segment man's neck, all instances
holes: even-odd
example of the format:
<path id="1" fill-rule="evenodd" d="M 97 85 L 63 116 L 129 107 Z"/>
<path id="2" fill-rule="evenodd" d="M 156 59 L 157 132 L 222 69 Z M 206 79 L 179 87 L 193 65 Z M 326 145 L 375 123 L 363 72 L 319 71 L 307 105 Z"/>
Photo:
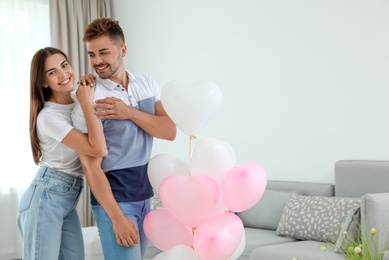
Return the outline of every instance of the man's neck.
<path id="1" fill-rule="evenodd" d="M 121 85 L 122 86 L 126 89 L 128 88 L 128 83 L 129 85 L 130 79 L 128 74 L 124 69 L 123 72 L 119 74 L 116 74 L 109 78 L 111 80 L 116 83 Z"/>

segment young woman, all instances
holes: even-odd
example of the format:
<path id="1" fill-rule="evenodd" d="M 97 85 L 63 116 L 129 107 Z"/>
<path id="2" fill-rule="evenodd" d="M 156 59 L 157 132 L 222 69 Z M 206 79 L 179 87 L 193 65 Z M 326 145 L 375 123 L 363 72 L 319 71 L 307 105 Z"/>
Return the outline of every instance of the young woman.
<path id="1" fill-rule="evenodd" d="M 76 206 L 83 187 L 83 170 L 78 156 L 102 157 L 108 154 L 100 121 L 96 115 L 92 102 L 94 91 L 94 85 L 79 85 L 76 95 L 72 94 L 74 83 L 73 71 L 65 54 L 56 48 L 47 47 L 36 52 L 31 62 L 30 81 L 30 137 L 34 162 L 40 166 L 36 175 L 20 202 L 17 221 L 23 244 L 23 260 L 34 259 L 38 260 L 70 259 L 75 260 L 84 259 L 84 248 L 81 227 L 77 213 Z M 87 119 L 88 136 L 73 128 L 71 120 L 71 113 L 76 101 L 79 102 Z"/>

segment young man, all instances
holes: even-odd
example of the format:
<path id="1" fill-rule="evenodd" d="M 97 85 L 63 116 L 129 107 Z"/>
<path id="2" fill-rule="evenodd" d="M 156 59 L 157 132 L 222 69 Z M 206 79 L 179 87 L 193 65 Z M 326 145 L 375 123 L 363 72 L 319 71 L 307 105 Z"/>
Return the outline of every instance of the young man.
<path id="1" fill-rule="evenodd" d="M 100 160 L 89 157 L 81 158 L 84 170 L 87 174 L 93 195 L 91 200 L 94 217 L 98 227 L 105 259 L 142 259 L 147 245 L 147 239 L 143 231 L 143 221 L 149 210 L 149 198 L 153 196 L 153 191 L 147 176 L 147 167 L 151 154 L 153 137 L 169 140 L 174 140 L 176 136 L 176 126 L 163 109 L 160 98 L 160 90 L 157 84 L 150 77 L 143 75 L 134 75 L 125 69 L 124 60 L 127 49 L 123 32 L 118 22 L 108 18 L 97 18 L 85 28 L 83 40 L 86 44 L 91 65 L 98 75 L 96 79 L 96 88 L 94 98 L 97 114 L 101 118 L 109 154 L 102 160 L 101 167 L 105 174 L 99 168 Z M 77 106 L 73 111 L 72 117 L 74 126 L 86 133 L 82 111 Z"/>

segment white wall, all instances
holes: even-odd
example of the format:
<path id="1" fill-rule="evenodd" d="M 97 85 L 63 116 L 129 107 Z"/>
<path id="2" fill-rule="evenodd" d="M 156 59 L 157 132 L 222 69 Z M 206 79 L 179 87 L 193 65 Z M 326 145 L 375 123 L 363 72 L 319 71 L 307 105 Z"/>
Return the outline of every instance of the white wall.
<path id="1" fill-rule="evenodd" d="M 184 80 L 189 83 L 204 80 L 214 81 L 220 87 L 223 97 L 221 108 L 197 136 L 197 141 L 207 137 L 214 137 L 231 144 L 235 150 L 239 163 L 253 161 L 263 165 L 270 179 L 306 181 L 333 182 L 333 170 L 335 161 L 343 159 L 365 159 L 380 160 L 389 158 L 389 1 L 341 0 L 191 0 L 165 0 L 161 1 L 143 0 L 112 0 L 113 17 L 118 20 L 125 31 L 128 50 L 126 61 L 127 68 L 134 73 L 145 73 L 150 75 L 162 86 L 172 80 Z M 154 154 L 165 153 L 188 161 L 189 137 L 180 132 L 175 142 L 155 141 Z"/>

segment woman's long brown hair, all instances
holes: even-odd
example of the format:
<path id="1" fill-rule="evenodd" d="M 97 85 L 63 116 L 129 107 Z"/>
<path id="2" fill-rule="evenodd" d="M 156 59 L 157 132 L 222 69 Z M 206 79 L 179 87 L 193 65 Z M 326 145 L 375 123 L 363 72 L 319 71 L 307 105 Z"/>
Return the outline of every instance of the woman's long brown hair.
<path id="1" fill-rule="evenodd" d="M 30 119 L 29 126 L 31 147 L 34 161 L 38 166 L 42 155 L 42 153 L 37 133 L 37 118 L 39 113 L 43 108 L 46 101 L 48 101 L 52 94 L 50 87 L 46 86 L 44 88 L 45 74 L 45 62 L 48 57 L 52 55 L 57 53 L 62 54 L 67 61 L 67 56 L 60 50 L 56 48 L 51 47 L 47 47 L 37 51 L 33 57 L 31 62 L 30 77 Z"/>

